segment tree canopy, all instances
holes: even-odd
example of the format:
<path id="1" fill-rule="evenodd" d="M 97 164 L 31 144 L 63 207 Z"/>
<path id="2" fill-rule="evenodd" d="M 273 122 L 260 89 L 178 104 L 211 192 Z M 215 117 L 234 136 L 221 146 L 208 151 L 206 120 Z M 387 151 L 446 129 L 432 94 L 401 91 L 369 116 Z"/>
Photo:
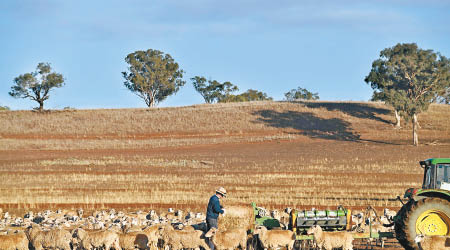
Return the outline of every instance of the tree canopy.
<path id="1" fill-rule="evenodd" d="M 160 51 L 150 49 L 146 51 L 138 51 L 128 54 L 125 60 L 129 65 L 128 72 L 121 72 L 125 80 L 124 85 L 131 91 L 144 100 L 147 106 L 151 107 L 166 99 L 169 96 L 176 93 L 185 83 L 182 79 L 184 71 L 178 68 L 180 67 L 169 54 L 165 54 Z"/>
<path id="2" fill-rule="evenodd" d="M 430 50 L 425 50 L 421 49 L 413 42 L 408 44 L 398 44 L 391 48 L 386 48 L 380 52 L 380 58 L 376 60 L 372 63 L 372 68 L 365 80 L 374 90 L 373 98 L 384 101 L 390 105 L 404 117 L 408 120 L 412 120 L 413 124 L 413 141 L 414 145 L 418 145 L 417 127 L 417 115 L 422 112 L 427 110 L 431 102 L 444 91 L 450 87 L 450 63 L 447 58 Z"/>
<path id="3" fill-rule="evenodd" d="M 192 83 L 197 92 L 201 94 L 207 104 L 208 103 L 221 102 L 228 96 L 232 93 L 239 90 L 237 86 L 234 85 L 230 82 L 225 82 L 221 83 L 215 80 L 206 80 L 206 78 L 201 76 L 196 76 L 191 79 Z"/>
<path id="4" fill-rule="evenodd" d="M 256 101 L 273 100 L 273 98 L 268 96 L 266 93 L 257 90 L 249 89 L 247 91 L 237 95 L 232 95 L 232 94 L 225 96 L 226 97 L 219 101 L 222 102 L 239 102 Z"/>
<path id="5" fill-rule="evenodd" d="M 293 101 L 298 99 L 305 100 L 318 100 L 319 98 L 319 97 L 318 93 L 313 93 L 304 88 L 298 87 L 297 89 L 293 89 L 286 93 L 285 92 L 285 97 L 287 101 Z"/>
<path id="6" fill-rule="evenodd" d="M 50 91 L 54 88 L 58 88 L 64 86 L 64 78 L 62 74 L 51 72 L 51 67 L 49 63 L 42 63 L 42 62 L 38 64 L 35 72 L 27 73 L 20 75 L 14 79 L 14 84 L 11 88 L 9 95 L 15 98 L 26 98 L 30 99 L 39 103 L 39 111 L 43 111 L 44 107 L 44 101 L 48 100 Z"/>

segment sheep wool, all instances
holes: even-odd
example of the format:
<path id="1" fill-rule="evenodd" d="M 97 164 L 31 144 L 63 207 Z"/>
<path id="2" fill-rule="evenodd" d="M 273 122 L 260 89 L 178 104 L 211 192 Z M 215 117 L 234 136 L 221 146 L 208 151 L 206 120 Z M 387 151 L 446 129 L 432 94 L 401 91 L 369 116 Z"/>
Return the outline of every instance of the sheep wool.
<path id="1" fill-rule="evenodd" d="M 53 229 L 49 231 L 42 231 L 38 225 L 33 225 L 27 229 L 28 239 L 29 237 L 30 242 L 36 250 L 40 250 L 45 248 L 60 249 L 65 249 L 70 250 L 70 243 L 72 240 L 72 236 L 67 230 L 59 229 Z"/>
<path id="2" fill-rule="evenodd" d="M 263 226 L 259 228 L 254 232 L 259 235 L 258 236 L 261 243 L 265 249 L 274 249 L 280 247 L 285 247 L 289 250 L 293 249 L 293 247 L 295 240 L 295 233 L 289 230 L 267 230 L 267 228 Z"/>
<path id="3" fill-rule="evenodd" d="M 319 249 L 331 250 L 334 248 L 338 248 L 342 247 L 343 250 L 353 250 L 353 244 L 352 246 L 353 238 L 352 233 L 346 232 L 324 232 L 320 226 L 316 225 L 308 229 L 307 234 L 310 235 L 314 235 L 314 238 Z"/>
<path id="4" fill-rule="evenodd" d="M 420 250 L 449 250 L 450 248 L 450 237 L 444 236 L 431 236 L 417 235 L 415 239 L 415 241 L 418 245 Z"/>
<path id="5" fill-rule="evenodd" d="M 230 229 L 223 231 L 221 230 L 215 231 L 211 239 L 215 247 L 215 249 L 220 250 L 232 250 L 236 249 L 240 246 L 242 250 L 246 249 L 247 235 L 246 230 L 242 228 L 243 229 Z"/>
<path id="6" fill-rule="evenodd" d="M 202 247 L 205 249 L 209 249 L 209 248 L 205 241 L 203 236 L 204 232 L 199 230 L 191 230 L 187 231 L 183 230 L 174 230 L 170 225 L 166 225 L 162 230 L 161 235 L 163 240 L 166 245 L 171 247 L 171 249 L 176 250 L 187 248 L 195 248 Z"/>
<path id="7" fill-rule="evenodd" d="M 119 234 L 119 243 L 122 249 L 123 250 L 133 250 L 137 248 L 140 249 L 147 249 L 149 240 L 148 239 L 147 235 L 142 232 L 126 232 L 128 233 Z"/>
<path id="8" fill-rule="evenodd" d="M 73 235 L 78 241 L 83 249 L 89 250 L 93 250 L 96 248 L 100 248 L 104 247 L 104 249 L 108 250 L 112 247 L 117 250 L 117 249 L 121 250 L 119 241 L 119 237 L 117 233 L 109 230 L 95 231 L 86 231 L 80 228 L 76 228 L 78 229 L 74 229 Z"/>
<path id="9" fill-rule="evenodd" d="M 28 250 L 28 246 L 29 242 L 27 236 L 22 232 L 20 233 L 4 235 L 0 235 L 0 250 Z"/>

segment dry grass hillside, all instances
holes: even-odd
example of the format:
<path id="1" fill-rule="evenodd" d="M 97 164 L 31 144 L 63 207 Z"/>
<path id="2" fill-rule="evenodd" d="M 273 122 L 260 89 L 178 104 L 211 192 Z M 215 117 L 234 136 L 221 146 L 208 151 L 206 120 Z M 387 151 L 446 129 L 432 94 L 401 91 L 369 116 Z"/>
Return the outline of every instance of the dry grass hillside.
<path id="1" fill-rule="evenodd" d="M 0 207 L 16 211 L 56 207 L 75 208 L 79 207 L 90 208 L 105 207 L 153 209 L 172 207 L 202 211 L 209 197 L 217 186 L 222 185 L 230 192 L 226 202 L 235 204 L 255 202 L 268 207 L 334 207 L 340 204 L 350 207 L 397 207 L 401 204 L 393 199 L 409 187 L 421 185 L 421 170 L 416 161 L 432 157 L 450 157 L 450 105 L 432 105 L 429 111 L 420 115 L 419 147 L 411 146 L 411 125 L 403 123 L 403 129 L 394 129 L 392 111 L 382 103 L 338 102 L 252 102 L 193 106 L 172 108 L 101 110 L 69 110 L 41 113 L 30 111 L 0 111 Z"/>

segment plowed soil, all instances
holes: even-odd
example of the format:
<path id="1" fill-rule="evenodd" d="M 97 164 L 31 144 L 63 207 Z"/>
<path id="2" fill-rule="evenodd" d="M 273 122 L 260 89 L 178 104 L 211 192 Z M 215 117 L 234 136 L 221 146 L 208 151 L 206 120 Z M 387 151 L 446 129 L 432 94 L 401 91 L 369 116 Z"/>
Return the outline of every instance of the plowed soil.
<path id="1" fill-rule="evenodd" d="M 392 110 L 380 103 L 363 103 L 303 102 L 295 103 L 273 102 L 256 102 L 252 103 L 204 105 L 176 108 L 107 110 L 50 111 L 43 114 L 30 111 L 0 111 L 0 207 L 11 212 L 20 214 L 27 210 L 66 208 L 73 209 L 81 207 L 90 210 L 114 207 L 129 210 L 165 210 L 170 207 L 194 211 L 203 211 L 209 197 L 218 186 L 224 186 L 228 192 L 227 204 L 247 204 L 253 202 L 271 209 L 291 207 L 299 209 L 323 208 L 334 209 L 339 205 L 359 210 L 373 205 L 380 213 L 383 208 L 397 209 L 402 205 L 397 199 L 408 187 L 420 187 L 423 173 L 417 161 L 434 157 L 450 157 L 450 107 L 446 105 L 432 105 L 429 111 L 419 116 L 420 125 L 419 136 L 421 144 L 417 147 L 411 145 L 412 137 L 411 125 L 403 123 L 401 129 L 395 129 Z"/>

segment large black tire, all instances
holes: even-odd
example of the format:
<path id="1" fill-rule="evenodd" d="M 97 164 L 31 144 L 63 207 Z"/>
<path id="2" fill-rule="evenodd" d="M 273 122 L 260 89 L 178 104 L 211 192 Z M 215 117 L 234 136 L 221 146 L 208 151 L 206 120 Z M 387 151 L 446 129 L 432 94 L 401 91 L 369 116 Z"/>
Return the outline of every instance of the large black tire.
<path id="1" fill-rule="evenodd" d="M 420 216 L 427 211 L 432 210 L 437 211 L 445 216 L 447 216 L 446 221 L 450 218 L 450 204 L 447 200 L 436 198 L 427 198 L 417 201 L 411 200 L 400 209 L 397 216 L 399 217 L 395 224 L 395 229 L 396 237 L 400 244 L 407 250 L 419 250 L 419 248 L 415 242 L 415 237 L 417 236 L 416 227 L 416 223 Z M 447 225 L 447 229 L 448 229 L 450 225 Z M 449 235 L 449 232 L 446 233 Z"/>

